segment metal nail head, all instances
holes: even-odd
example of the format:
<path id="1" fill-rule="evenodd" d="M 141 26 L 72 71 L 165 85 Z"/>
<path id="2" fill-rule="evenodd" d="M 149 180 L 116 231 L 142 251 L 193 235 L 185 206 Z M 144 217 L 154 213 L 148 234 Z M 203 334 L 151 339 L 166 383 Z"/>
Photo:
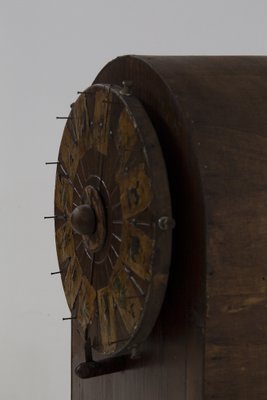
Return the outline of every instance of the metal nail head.
<path id="1" fill-rule="evenodd" d="M 130 96 L 132 94 L 132 90 L 133 82 L 131 81 L 126 80 L 122 82 L 123 87 L 122 88 L 120 91 L 120 94 L 126 96 Z"/>
<path id="2" fill-rule="evenodd" d="M 161 230 L 165 231 L 169 229 L 173 229 L 175 226 L 175 220 L 166 216 L 163 216 L 158 219 L 158 226 Z"/>

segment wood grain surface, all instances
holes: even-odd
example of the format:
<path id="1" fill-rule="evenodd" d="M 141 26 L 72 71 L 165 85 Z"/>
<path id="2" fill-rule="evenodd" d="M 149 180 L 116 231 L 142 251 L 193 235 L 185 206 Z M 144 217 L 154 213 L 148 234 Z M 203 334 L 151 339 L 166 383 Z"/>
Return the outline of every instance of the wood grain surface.
<path id="1" fill-rule="evenodd" d="M 174 240 L 170 278 L 164 303 L 159 317 L 151 335 L 142 345 L 138 362 L 127 367 L 124 371 L 86 380 L 78 379 L 73 372 L 76 365 L 85 359 L 74 320 L 72 324 L 72 400 L 267 400 L 267 184 L 267 57 L 169 57 L 125 56 L 116 59 L 107 65 L 98 75 L 95 82 L 120 85 L 123 80 L 133 80 L 133 93 L 143 104 L 158 135 L 167 165 L 175 220 Z"/>

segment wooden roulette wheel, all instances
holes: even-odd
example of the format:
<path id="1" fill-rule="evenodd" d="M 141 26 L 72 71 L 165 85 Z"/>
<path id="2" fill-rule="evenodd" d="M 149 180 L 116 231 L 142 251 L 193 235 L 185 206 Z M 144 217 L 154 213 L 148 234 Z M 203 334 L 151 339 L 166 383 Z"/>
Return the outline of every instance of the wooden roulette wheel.
<path id="1" fill-rule="evenodd" d="M 56 246 L 64 291 L 71 313 L 82 339 L 90 349 L 94 360 L 135 352 L 137 345 L 145 339 L 153 327 L 161 306 L 167 284 L 171 252 L 171 241 L 173 221 L 166 169 L 156 132 L 140 101 L 130 93 L 130 83 L 126 82 L 123 87 L 108 85 L 94 85 L 83 92 L 72 106 L 63 134 L 59 152 L 55 191 L 55 216 Z"/>

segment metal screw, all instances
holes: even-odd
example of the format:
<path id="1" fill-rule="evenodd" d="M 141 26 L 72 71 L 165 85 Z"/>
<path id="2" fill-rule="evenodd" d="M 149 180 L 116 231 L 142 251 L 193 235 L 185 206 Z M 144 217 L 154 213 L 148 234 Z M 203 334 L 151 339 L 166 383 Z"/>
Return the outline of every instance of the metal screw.
<path id="1" fill-rule="evenodd" d="M 166 216 L 163 216 L 158 219 L 158 226 L 161 230 L 165 231 L 169 229 L 173 229 L 175 226 L 175 222 L 173 218 L 170 218 Z"/>
<path id="2" fill-rule="evenodd" d="M 119 93 L 126 96 L 130 96 L 132 93 L 132 89 L 133 83 L 134 82 L 126 80 L 128 81 L 123 81 L 122 84 L 123 86 Z"/>
<path id="3" fill-rule="evenodd" d="M 137 345 L 133 346 L 131 349 L 131 353 L 130 358 L 133 360 L 138 359 L 142 356 L 140 356 L 140 352 L 138 352 L 138 349 Z"/>

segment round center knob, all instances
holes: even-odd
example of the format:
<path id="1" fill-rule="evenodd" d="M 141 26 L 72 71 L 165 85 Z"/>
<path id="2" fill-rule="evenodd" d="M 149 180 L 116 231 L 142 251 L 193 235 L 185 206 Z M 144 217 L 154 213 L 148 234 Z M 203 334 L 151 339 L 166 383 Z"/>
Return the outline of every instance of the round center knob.
<path id="1" fill-rule="evenodd" d="M 86 235 L 90 236 L 91 235 L 95 232 L 96 228 L 96 218 L 95 213 L 91 207 L 87 204 L 77 206 L 72 212 L 71 217 L 71 222 L 73 230 L 77 233 L 81 235 Z"/>

